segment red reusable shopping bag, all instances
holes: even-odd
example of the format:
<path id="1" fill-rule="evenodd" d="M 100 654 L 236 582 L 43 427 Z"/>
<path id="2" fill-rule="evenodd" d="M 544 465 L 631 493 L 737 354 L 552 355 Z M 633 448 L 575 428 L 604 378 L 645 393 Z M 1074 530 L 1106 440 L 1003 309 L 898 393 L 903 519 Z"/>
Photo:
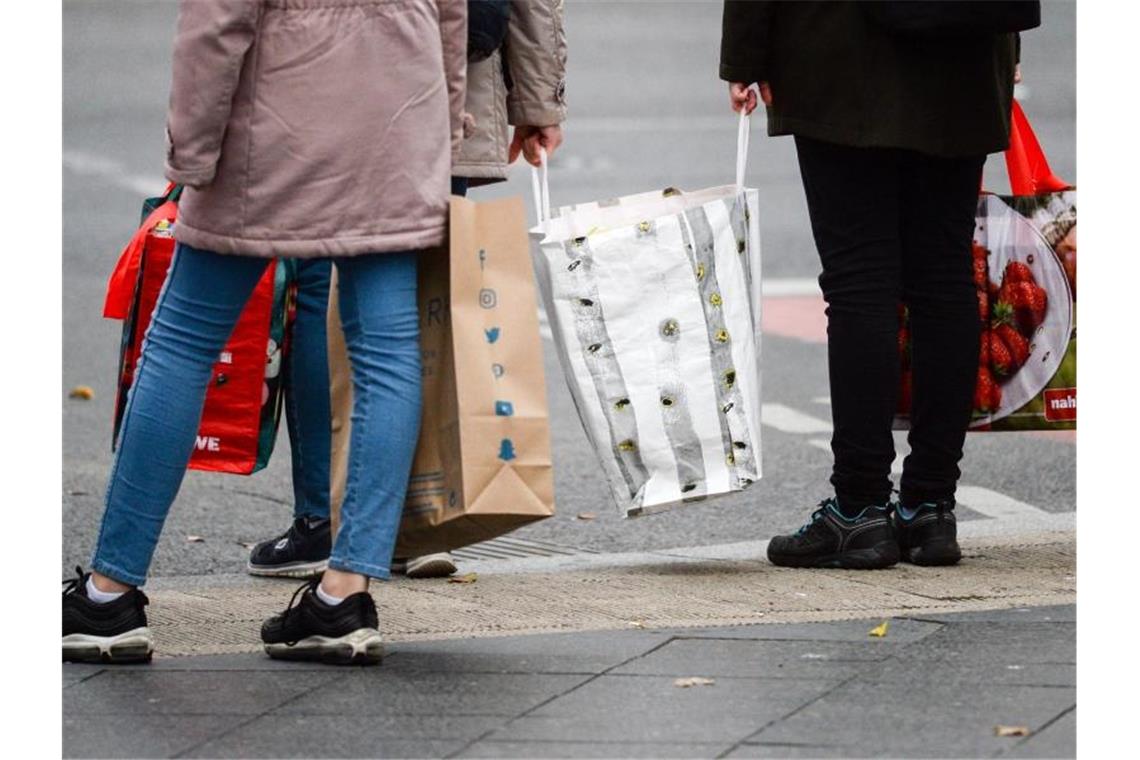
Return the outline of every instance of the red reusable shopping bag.
<path id="1" fill-rule="evenodd" d="M 984 192 L 979 197 L 972 254 L 982 333 L 971 430 L 1063 430 L 1076 428 L 1076 189 L 1054 175 L 1019 103 L 1013 102 L 1010 143 L 1005 155 L 1012 195 L 1001 195 Z M 907 428 L 910 403 L 909 326 L 905 308 L 901 308 L 899 340 L 902 378 L 897 428 Z"/>
<path id="2" fill-rule="evenodd" d="M 247 475 L 265 467 L 272 452 L 281 413 L 288 335 L 294 311 L 294 288 L 291 265 L 283 259 L 271 262 L 252 294 L 230 338 L 215 364 L 189 468 Z M 175 242 L 173 234 L 180 188 L 171 185 L 163 196 L 146 201 L 143 222 L 123 251 L 108 284 L 103 316 L 123 320 L 118 388 L 114 424 L 114 444 L 118 437 L 151 316 L 164 284 L 174 254 Z"/>

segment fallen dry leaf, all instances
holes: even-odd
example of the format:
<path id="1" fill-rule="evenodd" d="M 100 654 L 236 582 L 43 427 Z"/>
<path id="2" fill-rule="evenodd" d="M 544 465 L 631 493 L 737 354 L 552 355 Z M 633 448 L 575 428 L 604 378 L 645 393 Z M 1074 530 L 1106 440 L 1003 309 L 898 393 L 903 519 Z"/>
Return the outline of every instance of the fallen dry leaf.
<path id="1" fill-rule="evenodd" d="M 202 537 L 197 535 L 188 535 L 185 540 L 190 543 L 196 543 L 203 542 L 206 540 Z"/>
<path id="2" fill-rule="evenodd" d="M 1030 729 L 1025 726 L 1015 726 L 997 725 L 994 730 L 995 736 L 1002 737 L 1023 737 L 1030 735 Z"/>
<path id="3" fill-rule="evenodd" d="M 674 686 L 681 688 L 689 688 L 695 686 L 705 686 L 715 684 L 715 679 L 695 676 L 691 677 L 679 678 L 674 681 Z"/>
<path id="4" fill-rule="evenodd" d="M 889 624 L 889 620 L 884 620 L 881 624 L 872 629 L 868 632 L 868 636 L 881 638 L 887 635 Z"/>
<path id="5" fill-rule="evenodd" d="M 640 629 L 646 629 L 646 624 L 642 621 L 628 621 L 628 624 L 632 627 Z"/>
<path id="6" fill-rule="evenodd" d="M 477 580 L 477 574 L 473 572 L 462 575 L 448 577 L 448 583 L 457 583 L 466 584 L 475 583 Z"/>
<path id="7" fill-rule="evenodd" d="M 75 387 L 70 391 L 69 396 L 71 398 L 86 400 L 91 400 L 94 396 L 94 392 L 92 388 L 88 386 L 81 385 Z"/>
<path id="8" fill-rule="evenodd" d="M 596 519 L 596 514 L 591 512 L 585 512 L 579 513 L 575 518 L 582 521 L 590 521 Z"/>

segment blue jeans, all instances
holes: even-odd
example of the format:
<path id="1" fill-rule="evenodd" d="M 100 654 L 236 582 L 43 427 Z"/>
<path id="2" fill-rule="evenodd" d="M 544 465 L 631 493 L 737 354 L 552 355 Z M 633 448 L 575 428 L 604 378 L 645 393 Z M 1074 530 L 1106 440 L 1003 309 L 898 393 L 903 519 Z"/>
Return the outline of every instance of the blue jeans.
<path id="1" fill-rule="evenodd" d="M 287 426 L 291 446 L 295 517 L 306 516 L 328 518 L 330 514 L 331 409 L 327 355 L 327 311 L 332 261 L 321 259 L 310 259 L 297 262 L 298 277 L 297 306 L 288 378 L 285 388 L 285 403 Z M 466 197 L 469 181 L 467 177 L 451 177 L 451 193 Z"/>
<path id="2" fill-rule="evenodd" d="M 285 411 L 291 451 L 295 517 L 307 516 L 325 518 L 330 517 L 330 480 L 331 430 L 330 384 L 327 351 L 327 314 L 332 262 L 328 259 L 305 259 L 297 261 L 297 283 L 296 316 L 292 331 L 292 339 L 285 393 Z"/>
<path id="3" fill-rule="evenodd" d="M 194 444 L 206 392 L 214 363 L 267 264 L 264 259 L 223 255 L 179 245 L 149 327 L 126 408 L 106 496 L 105 510 L 92 564 L 94 570 L 123 583 L 142 586 L 167 513 L 179 489 Z M 350 257 L 336 260 L 340 276 L 341 316 L 353 373 L 354 403 L 346 495 L 342 510 L 342 525 L 330 556 L 329 567 L 379 578 L 388 576 L 418 433 L 422 401 L 415 252 Z M 327 357 L 321 355 L 319 365 L 327 374 Z"/>

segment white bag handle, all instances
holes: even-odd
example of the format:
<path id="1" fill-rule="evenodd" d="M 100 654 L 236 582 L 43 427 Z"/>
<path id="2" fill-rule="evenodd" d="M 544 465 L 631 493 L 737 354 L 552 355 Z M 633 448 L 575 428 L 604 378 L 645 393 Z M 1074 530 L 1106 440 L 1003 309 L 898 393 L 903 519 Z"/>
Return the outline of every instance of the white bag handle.
<path id="1" fill-rule="evenodd" d="M 736 191 L 738 195 L 743 192 L 749 147 L 750 125 L 750 115 L 745 113 L 742 107 L 740 114 L 738 133 L 736 169 Z"/>
<path id="2" fill-rule="evenodd" d="M 539 147 L 540 167 L 532 167 L 532 190 L 539 225 L 551 220 L 547 154 L 544 148 Z M 741 108 L 738 130 L 735 185 L 737 194 L 743 192 L 749 147 L 750 116 Z M 749 89 L 755 90 L 759 98 L 758 88 L 754 83 Z"/>
<path id="3" fill-rule="evenodd" d="M 544 147 L 539 146 L 540 165 L 539 169 L 532 166 L 532 188 L 535 206 L 539 224 L 547 222 L 551 219 L 547 154 Z"/>

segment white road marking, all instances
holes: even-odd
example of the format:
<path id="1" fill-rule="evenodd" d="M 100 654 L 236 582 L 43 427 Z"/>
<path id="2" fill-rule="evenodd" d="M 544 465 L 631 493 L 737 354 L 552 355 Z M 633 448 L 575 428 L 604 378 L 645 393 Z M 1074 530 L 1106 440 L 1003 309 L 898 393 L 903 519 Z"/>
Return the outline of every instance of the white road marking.
<path id="1" fill-rule="evenodd" d="M 121 188 L 145 196 L 153 196 L 161 193 L 167 184 L 165 179 L 160 176 L 145 176 L 131 173 L 121 164 L 111 159 L 80 151 L 64 151 L 63 162 L 64 169 L 75 174 L 92 177 L 108 182 Z"/>
<path id="2" fill-rule="evenodd" d="M 788 297 L 823 296 L 816 278 L 806 277 L 808 278 L 774 278 L 762 280 L 762 295 L 766 297 Z"/>
<path id="3" fill-rule="evenodd" d="M 992 519 L 1015 522 L 1019 525 L 1028 527 L 1053 519 L 1051 513 L 993 490 L 979 486 L 959 485 L 956 492 L 956 501 L 981 515 Z M 900 452 L 892 464 L 891 473 L 895 476 L 901 475 L 906 452 Z M 830 442 L 824 439 L 811 439 L 808 443 L 831 454 Z"/>
<path id="4" fill-rule="evenodd" d="M 830 432 L 832 428 L 831 423 L 777 403 L 763 403 L 761 409 L 761 423 L 786 433 L 801 434 L 810 434 Z"/>
<path id="5" fill-rule="evenodd" d="M 965 485 L 959 485 L 956 494 L 956 500 L 973 511 L 991 518 L 1001 520 L 1015 520 L 1019 522 L 1039 518 L 1049 513 L 1037 507 L 984 487 Z"/>

